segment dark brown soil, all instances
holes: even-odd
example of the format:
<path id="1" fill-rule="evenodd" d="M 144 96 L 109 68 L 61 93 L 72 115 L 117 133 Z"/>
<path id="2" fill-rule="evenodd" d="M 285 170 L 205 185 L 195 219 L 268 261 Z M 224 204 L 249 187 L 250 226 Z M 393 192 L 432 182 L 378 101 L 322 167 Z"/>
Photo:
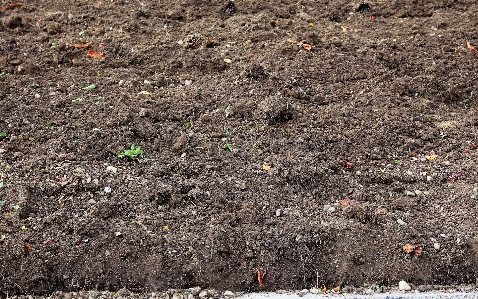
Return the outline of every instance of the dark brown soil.
<path id="1" fill-rule="evenodd" d="M 478 54 L 466 45 L 478 46 L 478 7 L 475 0 L 370 1 L 370 10 L 356 11 L 361 1 L 327 0 L 273 1 L 236 0 L 233 6 L 226 1 L 32 0 L 22 6 L 10 7 L 3 0 L 0 35 L 0 133 L 0 174 L 0 236 L 0 294 L 46 294 L 56 291 L 101 290 L 147 292 L 196 286 L 235 291 L 252 291 L 364 285 L 395 285 L 402 279 L 414 284 L 474 284 L 478 276 L 478 182 L 477 178 L 478 136 Z M 118 154 L 133 145 L 142 147 L 145 159 L 118 158 Z M 406 243 L 422 245 L 422 254 L 405 253 L 402 248 Z M 266 271 L 263 288 L 257 283 L 256 269 Z M 106 53 L 106 59 L 88 57 L 89 49 Z M 71 45 L 92 42 L 90 47 L 79 49 Z M 93 83 L 96 89 L 83 90 Z"/>

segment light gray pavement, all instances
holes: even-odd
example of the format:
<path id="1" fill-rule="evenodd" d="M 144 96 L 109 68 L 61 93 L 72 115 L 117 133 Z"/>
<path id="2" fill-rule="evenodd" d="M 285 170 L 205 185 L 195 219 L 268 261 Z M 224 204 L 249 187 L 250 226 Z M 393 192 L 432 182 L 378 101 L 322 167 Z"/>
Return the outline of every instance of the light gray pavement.
<path id="1" fill-rule="evenodd" d="M 467 293 L 463 292 L 448 293 L 438 292 L 425 292 L 421 293 L 412 291 L 412 292 L 377 293 L 372 295 L 357 295 L 345 293 L 343 294 L 307 294 L 301 297 L 297 294 L 259 293 L 255 293 L 245 294 L 239 298 L 243 299 L 340 299 L 400 299 L 470 299 L 478 299 L 478 292 L 471 292 Z"/>

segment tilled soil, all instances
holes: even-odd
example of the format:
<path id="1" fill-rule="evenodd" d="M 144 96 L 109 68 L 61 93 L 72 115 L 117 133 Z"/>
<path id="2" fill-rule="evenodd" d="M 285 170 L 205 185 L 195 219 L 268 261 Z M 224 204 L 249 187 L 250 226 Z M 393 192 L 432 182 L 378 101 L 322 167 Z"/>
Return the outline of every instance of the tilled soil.
<path id="1" fill-rule="evenodd" d="M 0 32 L 0 295 L 127 289 L 136 292 L 152 292 L 198 286 L 220 290 L 252 291 L 372 285 L 388 287 L 404 279 L 413 285 L 475 283 L 478 277 L 477 86 L 478 7 L 475 0 L 371 1 L 368 5 L 343 0 L 219 1 L 33 0 L 15 5 L 3 1 Z M 117 157 L 133 145 L 142 147 L 143 157 Z M 265 273 L 260 287 L 255 270 Z"/>

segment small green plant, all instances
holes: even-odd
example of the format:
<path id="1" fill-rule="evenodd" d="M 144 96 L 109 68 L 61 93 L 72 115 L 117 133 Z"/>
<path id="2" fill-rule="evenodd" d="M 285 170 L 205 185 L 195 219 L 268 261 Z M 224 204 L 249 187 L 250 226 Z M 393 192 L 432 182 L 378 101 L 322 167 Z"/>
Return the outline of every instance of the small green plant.
<path id="1" fill-rule="evenodd" d="M 0 132 L 0 137 L 6 137 L 7 135 L 7 133 L 5 132 Z"/>
<path id="2" fill-rule="evenodd" d="M 134 160 L 139 157 L 144 158 L 143 155 L 143 150 L 142 152 L 141 146 L 136 147 L 135 148 L 134 143 L 129 150 L 125 150 L 122 152 L 118 154 L 118 156 L 119 158 L 128 157 L 132 160 Z"/>
<path id="3" fill-rule="evenodd" d="M 191 126 L 191 122 L 189 121 L 185 123 L 185 127 L 188 128 Z"/>
<path id="4" fill-rule="evenodd" d="M 230 152 L 234 152 L 232 151 L 234 150 L 231 144 L 230 143 L 226 143 L 225 146 L 225 148 L 229 150 Z"/>
<path id="5" fill-rule="evenodd" d="M 446 136 L 447 138 L 447 136 L 446 132 L 442 131 L 441 131 L 439 135 L 440 137 L 440 138 L 444 139 Z"/>
<path id="6" fill-rule="evenodd" d="M 51 45 L 52 48 L 56 48 L 57 47 L 57 43 L 53 42 Z"/>
<path id="7" fill-rule="evenodd" d="M 51 128 L 51 124 L 49 124 L 45 125 L 46 130 L 47 129 L 50 129 Z"/>
<path id="8" fill-rule="evenodd" d="M 0 181 L 0 187 L 1 189 L 4 185 L 4 182 L 2 181 Z"/>
<path id="9" fill-rule="evenodd" d="M 407 149 L 403 148 L 399 149 L 402 151 L 400 152 L 407 153 L 408 152 Z"/>
<path id="10" fill-rule="evenodd" d="M 398 159 L 394 160 L 394 163 L 398 165 L 401 165 L 402 164 L 402 160 Z"/>

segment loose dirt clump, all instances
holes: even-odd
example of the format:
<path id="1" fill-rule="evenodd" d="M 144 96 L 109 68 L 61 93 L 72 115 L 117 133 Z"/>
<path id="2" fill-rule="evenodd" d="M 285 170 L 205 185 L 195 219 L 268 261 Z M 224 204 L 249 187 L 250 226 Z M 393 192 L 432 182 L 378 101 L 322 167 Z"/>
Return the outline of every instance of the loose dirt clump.
<path id="1" fill-rule="evenodd" d="M 475 284 L 478 274 L 477 100 L 478 66 L 477 5 L 473 0 L 433 1 L 376 1 L 365 4 L 359 1 L 194 1 L 77 0 L 73 1 L 35 0 L 3 4 L 0 14 L 0 296 L 95 290 L 150 292 L 196 287 L 246 292 L 286 289 L 353 287 L 366 284 L 390 287 L 403 280 L 413 285 Z M 420 244 L 420 254 L 403 252 L 404 244 Z M 117 156 L 139 146 L 143 156 Z M 267 271 L 260 286 L 254 271 Z"/>

